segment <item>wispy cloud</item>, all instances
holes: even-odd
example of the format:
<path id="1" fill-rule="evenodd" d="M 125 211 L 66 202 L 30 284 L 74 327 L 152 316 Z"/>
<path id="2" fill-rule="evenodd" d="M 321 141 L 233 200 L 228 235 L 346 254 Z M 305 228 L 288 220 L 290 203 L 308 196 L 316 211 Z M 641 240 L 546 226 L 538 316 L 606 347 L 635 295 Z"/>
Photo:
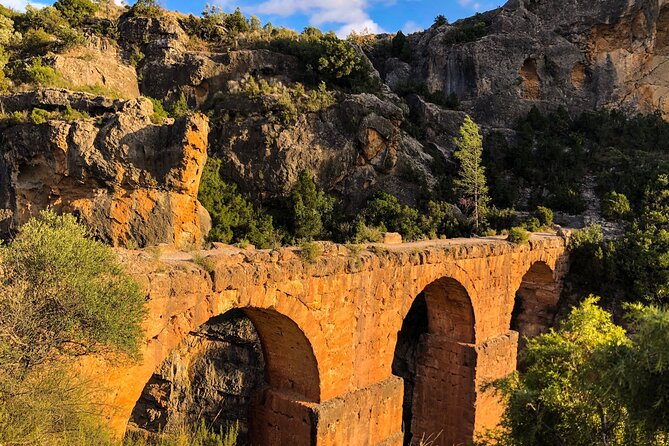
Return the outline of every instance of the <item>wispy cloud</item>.
<path id="1" fill-rule="evenodd" d="M 478 12 L 482 10 L 483 6 L 479 1 L 475 0 L 458 0 L 458 2 L 461 6 L 470 8 Z"/>
<path id="2" fill-rule="evenodd" d="M 425 29 L 419 25 L 415 21 L 411 20 L 405 23 L 401 28 L 403 33 L 408 34 L 416 32 Z"/>
<path id="3" fill-rule="evenodd" d="M 369 16 L 368 10 L 371 0 L 266 0 L 252 8 L 259 14 L 275 15 L 286 17 L 298 14 L 303 14 L 309 18 L 309 23 L 314 26 L 321 26 L 327 24 L 339 26 L 336 32 L 339 36 L 344 37 L 354 31 L 359 32 L 379 33 L 384 32 L 380 25 Z"/>

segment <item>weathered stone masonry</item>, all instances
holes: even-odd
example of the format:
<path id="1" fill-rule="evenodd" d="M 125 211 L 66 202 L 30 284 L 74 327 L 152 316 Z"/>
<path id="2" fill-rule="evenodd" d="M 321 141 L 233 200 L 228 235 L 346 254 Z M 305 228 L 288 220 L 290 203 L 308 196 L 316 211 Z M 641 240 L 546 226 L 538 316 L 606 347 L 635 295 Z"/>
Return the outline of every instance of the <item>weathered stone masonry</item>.
<path id="1" fill-rule="evenodd" d="M 516 293 L 523 302 L 515 317 L 516 329 L 533 334 L 540 323 L 549 318 L 559 296 L 560 282 L 566 271 L 566 240 L 559 236 L 535 235 L 527 246 L 516 246 L 499 239 L 452 240 L 375 247 L 356 254 L 343 246 L 325 244 L 325 253 L 312 264 L 303 263 L 295 250 L 247 251 L 229 248 L 204 252 L 209 272 L 196 265 L 189 254 L 165 254 L 160 261 L 147 253 L 124 251 L 120 255 L 145 288 L 149 301 L 143 361 L 134 364 L 91 361 L 85 369 L 107 388 L 110 424 L 121 434 L 146 383 L 172 350 L 209 320 L 238 307 L 252 320 L 263 346 L 266 386 L 255 400 L 250 416 L 251 445 L 402 445 L 403 380 L 391 374 L 398 333 L 414 299 L 424 292 L 428 315 L 428 330 L 420 339 L 413 396 L 411 430 L 415 437 L 442 432 L 436 445 L 463 444 L 476 433 L 497 423 L 503 409 L 494 395 L 482 391 L 480 386 L 515 369 L 518 334 L 510 329 Z"/>

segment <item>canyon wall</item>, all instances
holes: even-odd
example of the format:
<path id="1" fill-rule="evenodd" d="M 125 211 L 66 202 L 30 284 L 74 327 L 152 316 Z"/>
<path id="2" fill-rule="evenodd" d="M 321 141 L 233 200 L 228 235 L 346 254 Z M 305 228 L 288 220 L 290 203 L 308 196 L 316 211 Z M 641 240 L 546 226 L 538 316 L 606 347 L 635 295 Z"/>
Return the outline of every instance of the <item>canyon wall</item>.
<path id="1" fill-rule="evenodd" d="M 406 82 L 423 82 L 431 92 L 455 93 L 461 99 L 463 108 L 473 114 L 477 121 L 490 127 L 509 128 L 533 106 L 546 110 L 555 110 L 561 106 L 574 113 L 603 107 L 618 108 L 632 112 L 652 113 L 658 110 L 667 118 L 669 114 L 669 75 L 667 68 L 669 37 L 669 4 L 662 0 L 611 0 L 594 2 L 585 0 L 510 0 L 503 7 L 451 24 L 437 25 L 409 37 L 411 59 L 386 58 L 372 52 L 372 58 L 387 84 L 396 89 Z M 471 37 L 462 37 L 461 29 L 467 29 Z"/>

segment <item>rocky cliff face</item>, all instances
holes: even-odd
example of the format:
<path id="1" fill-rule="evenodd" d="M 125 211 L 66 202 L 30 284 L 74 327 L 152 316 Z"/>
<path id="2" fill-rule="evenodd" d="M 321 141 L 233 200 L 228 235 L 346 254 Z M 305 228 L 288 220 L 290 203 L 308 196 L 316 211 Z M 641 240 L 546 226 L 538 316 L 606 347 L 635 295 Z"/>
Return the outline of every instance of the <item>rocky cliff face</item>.
<path id="1" fill-rule="evenodd" d="M 208 137 L 208 120 L 198 113 L 160 126 L 152 123 L 153 105 L 146 99 L 118 102 L 83 94 L 46 90 L 1 98 L 5 112 L 19 112 L 36 108 L 57 112 L 73 105 L 95 116 L 70 121 L 55 119 L 39 124 L 27 122 L 9 126 L 0 132 L 2 148 L 0 160 L 0 207 L 5 208 L 4 232 L 9 231 L 47 207 L 76 214 L 102 239 L 114 245 L 139 246 L 162 243 L 182 245 L 200 244 L 207 232 L 208 216 L 197 200 L 200 175 L 205 162 Z"/>
<path id="2" fill-rule="evenodd" d="M 502 8 L 450 25 L 435 26 L 423 32 L 410 35 L 411 60 L 375 57 L 375 64 L 391 87 L 397 88 L 405 81 L 419 79 L 433 92 L 455 93 L 480 122 L 493 127 L 511 127 L 517 118 L 526 114 L 532 106 L 553 110 L 561 105 L 574 112 L 606 106 L 649 113 L 658 109 L 669 118 L 667 58 L 669 41 L 669 4 L 663 0 L 614 0 L 595 2 L 580 0 L 511 0 Z M 463 36 L 463 30 L 467 30 L 469 38 Z"/>
<path id="3" fill-rule="evenodd" d="M 342 197 L 352 212 L 360 208 L 376 190 L 385 190 L 414 205 L 456 169 L 452 159 L 453 141 L 467 112 L 486 129 L 509 129 L 534 106 L 551 111 L 562 105 L 574 113 L 606 106 L 647 113 L 658 109 L 669 118 L 669 3 L 663 0 L 605 1 L 511 0 L 502 8 L 465 20 L 410 35 L 401 57 L 391 57 L 387 50 L 390 37 L 381 35 L 365 52 L 377 69 L 370 74 L 382 83 L 376 94 L 336 92 L 334 103 L 316 110 L 302 110 L 290 122 L 278 122 L 271 95 L 248 96 L 239 89 L 250 77 L 291 87 L 306 74 L 297 57 L 236 41 L 228 47 L 202 49 L 193 43 L 178 15 L 169 14 L 156 18 L 122 16 L 118 24 L 118 39 L 95 38 L 84 48 L 45 58 L 73 88 L 99 86 L 129 100 L 115 100 L 58 90 L 38 91 L 1 97 L 3 111 L 64 110 L 69 106 L 95 117 L 71 122 L 55 120 L 39 125 L 25 123 L 4 128 L 0 137 L 3 142 L 0 178 L 2 206 L 14 215 L 3 222 L 5 231 L 47 206 L 77 212 L 104 239 L 114 244 L 198 243 L 206 231 L 207 217 L 196 201 L 198 181 L 207 150 L 222 159 L 222 176 L 250 196 L 263 202 L 286 196 L 301 171 L 311 169 L 323 190 Z M 209 113 L 212 124 L 198 114 L 163 125 L 151 124 L 152 105 L 139 95 L 163 99 L 168 106 L 183 96 L 190 108 Z M 455 94 L 462 103 L 458 111 L 434 104 L 425 92 Z M 407 95 L 407 83 L 422 87 Z"/>
<path id="4" fill-rule="evenodd" d="M 239 310 L 233 310 L 221 316 L 215 317 L 185 339 L 158 368 L 144 388 L 130 418 L 130 429 L 146 434 L 177 431 L 184 425 L 197 425 L 204 421 L 213 432 L 226 432 L 235 426 L 239 429 L 238 444 L 247 444 L 248 422 L 250 404 L 257 391 L 266 385 L 263 376 L 265 363 L 258 335 L 251 321 Z"/>
<path id="5" fill-rule="evenodd" d="M 144 58 L 138 67 L 142 81 L 139 87 L 144 95 L 175 101 L 182 93 L 190 106 L 210 110 L 214 115 L 209 152 L 222 158 L 224 180 L 238 185 L 242 191 L 257 199 L 263 200 L 286 196 L 302 170 L 308 169 L 315 173 L 321 186 L 329 192 L 342 196 L 352 209 L 356 209 L 376 190 L 383 189 L 394 193 L 409 203 L 415 203 L 425 185 L 414 181 L 417 175 L 429 186 L 435 183 L 431 170 L 434 155 L 425 151 L 419 143 L 400 128 L 408 113 L 408 108 L 399 98 L 387 90 L 384 94 L 340 94 L 334 105 L 322 111 L 301 113 L 293 123 L 277 123 L 263 105 L 264 97 L 254 101 L 239 92 L 240 83 L 251 77 L 289 85 L 304 75 L 295 57 L 261 48 L 227 49 L 221 53 L 190 50 L 187 37 L 176 19 L 167 17 L 163 19 L 139 18 L 122 19 L 119 25 L 122 46 L 130 53 L 140 47 Z"/>

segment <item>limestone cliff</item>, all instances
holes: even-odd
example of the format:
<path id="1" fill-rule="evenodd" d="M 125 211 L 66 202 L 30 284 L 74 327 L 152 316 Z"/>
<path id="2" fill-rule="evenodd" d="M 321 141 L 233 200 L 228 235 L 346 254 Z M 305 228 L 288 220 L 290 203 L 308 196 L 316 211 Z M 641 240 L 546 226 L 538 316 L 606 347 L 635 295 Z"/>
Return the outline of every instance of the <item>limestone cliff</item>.
<path id="1" fill-rule="evenodd" d="M 658 109 L 669 118 L 667 57 L 669 42 L 669 5 L 663 0 L 611 0 L 594 2 L 582 0 L 512 0 L 499 9 L 451 24 L 443 24 L 409 36 L 411 58 L 399 59 L 372 52 L 375 63 L 388 85 L 397 89 L 404 81 L 420 79 L 431 92 L 455 93 L 480 122 L 496 127 L 511 127 L 517 118 L 526 114 L 532 106 L 553 110 L 561 105 L 574 112 L 603 107 L 612 107 L 648 113 Z"/>
<path id="2" fill-rule="evenodd" d="M 357 211 L 375 191 L 384 190 L 398 196 L 403 203 L 417 205 L 454 175 L 453 140 L 467 112 L 486 129 L 509 129 L 534 106 L 550 111 L 563 106 L 574 113 L 606 106 L 647 113 L 658 109 L 669 118 L 667 59 L 669 55 L 669 3 L 663 0 L 605 1 L 512 0 L 501 8 L 451 24 L 446 23 L 409 36 L 401 55 L 388 50 L 391 36 L 378 36 L 356 51 L 374 64 L 368 76 L 379 85 L 373 92 L 335 91 L 332 103 L 317 109 L 299 110 L 295 119 L 279 122 L 276 98 L 266 92 L 252 98 L 239 89 L 250 78 L 293 87 L 309 74 L 299 59 L 265 43 L 238 37 L 223 45 L 198 46 L 188 32 L 182 15 L 168 13 L 159 17 L 120 16 L 114 38 L 91 37 L 84 47 L 42 58 L 74 89 L 97 87 L 126 99 L 113 99 L 59 90 L 39 90 L 1 97 L 3 113 L 30 112 L 35 108 L 62 112 L 69 106 L 94 118 L 5 126 L 0 135 L 3 144 L 0 165 L 1 206 L 15 214 L 3 223 L 6 232 L 46 205 L 76 212 L 104 239 L 114 244 L 198 243 L 206 231 L 207 217 L 196 201 L 198 180 L 207 151 L 221 158 L 223 180 L 236 184 L 245 195 L 266 203 L 286 197 L 301 170 L 312 170 L 321 188 L 342 198 L 349 211 Z M 152 106 L 139 95 L 162 99 L 168 107 L 182 97 L 191 109 L 208 113 L 212 126 L 199 114 L 165 124 L 151 124 Z M 429 94 L 455 94 L 461 103 L 456 111 L 436 104 Z M 407 93 L 407 84 L 420 87 Z"/>
<path id="3" fill-rule="evenodd" d="M 89 95 L 47 90 L 1 98 L 5 112 L 18 112 L 35 107 L 44 110 L 58 111 L 74 105 L 96 116 L 69 121 L 55 119 L 39 124 L 27 122 L 9 126 L 0 132 L 1 149 L 0 164 L 0 207 L 6 210 L 2 229 L 7 233 L 46 207 L 77 214 L 98 237 L 114 245 L 139 246 L 162 243 L 171 243 L 179 245 L 199 244 L 207 233 L 208 215 L 196 199 L 202 169 L 205 162 L 208 137 L 208 120 L 198 113 L 163 125 L 155 125 L 149 120 L 154 111 L 151 102 L 146 99 L 116 102 Z"/>

